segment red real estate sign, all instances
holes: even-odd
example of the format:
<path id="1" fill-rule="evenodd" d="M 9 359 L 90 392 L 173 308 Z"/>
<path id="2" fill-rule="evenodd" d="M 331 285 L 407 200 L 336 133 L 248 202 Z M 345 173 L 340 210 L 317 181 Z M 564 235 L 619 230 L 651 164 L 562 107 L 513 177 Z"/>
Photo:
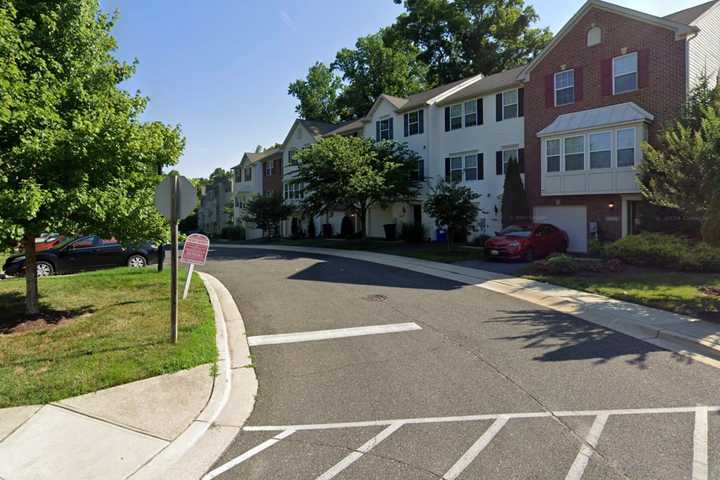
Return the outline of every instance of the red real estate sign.
<path id="1" fill-rule="evenodd" d="M 205 264 L 210 244 L 209 238 L 201 234 L 191 234 L 185 241 L 180 261 L 182 263 L 194 265 L 203 265 Z"/>

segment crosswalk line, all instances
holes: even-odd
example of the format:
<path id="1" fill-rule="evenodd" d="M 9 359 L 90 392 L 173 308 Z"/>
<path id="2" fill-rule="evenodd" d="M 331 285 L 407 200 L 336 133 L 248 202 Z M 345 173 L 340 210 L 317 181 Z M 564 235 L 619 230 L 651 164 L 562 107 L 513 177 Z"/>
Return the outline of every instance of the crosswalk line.
<path id="1" fill-rule="evenodd" d="M 283 439 L 288 437 L 294 433 L 294 430 L 286 430 L 255 447 L 223 465 L 209 472 L 201 478 L 204 480 L 210 480 L 235 467 L 258 454 L 277 443 Z"/>
<path id="2" fill-rule="evenodd" d="M 597 416 L 578 454 L 567 475 L 565 480 L 580 480 L 582 477 L 601 435 L 609 416 L 606 412 Z"/>
<path id="3" fill-rule="evenodd" d="M 443 480 L 455 480 L 467 467 L 485 448 L 510 419 L 507 417 L 499 417 L 483 434 L 442 477 Z"/>
<path id="4" fill-rule="evenodd" d="M 708 480 L 708 407 L 697 407 L 695 414 L 695 419 L 693 439 L 693 463 L 692 480 Z"/>

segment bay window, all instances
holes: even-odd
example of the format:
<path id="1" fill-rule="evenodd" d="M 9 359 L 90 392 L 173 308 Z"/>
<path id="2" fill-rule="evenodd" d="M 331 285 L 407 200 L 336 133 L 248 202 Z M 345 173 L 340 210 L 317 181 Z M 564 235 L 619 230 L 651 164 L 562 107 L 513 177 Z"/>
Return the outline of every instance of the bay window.
<path id="1" fill-rule="evenodd" d="M 585 166 L 584 164 L 585 158 L 585 136 L 577 136 L 573 137 L 565 138 L 565 153 L 564 157 L 565 163 L 565 171 L 575 171 L 584 170 Z"/>
<path id="2" fill-rule="evenodd" d="M 604 169 L 611 168 L 612 158 L 612 134 L 609 132 L 602 132 L 604 133 L 591 134 L 589 138 L 590 164 L 590 169 Z"/>
<path id="3" fill-rule="evenodd" d="M 636 130 L 633 128 L 618 130 L 617 133 L 617 167 L 631 167 L 635 166 Z"/>

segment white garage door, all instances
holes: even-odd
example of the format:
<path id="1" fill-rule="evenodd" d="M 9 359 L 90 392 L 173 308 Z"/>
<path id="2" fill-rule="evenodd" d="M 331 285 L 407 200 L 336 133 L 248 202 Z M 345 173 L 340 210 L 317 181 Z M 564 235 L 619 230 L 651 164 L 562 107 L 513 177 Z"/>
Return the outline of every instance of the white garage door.
<path id="1" fill-rule="evenodd" d="M 569 239 L 569 252 L 586 253 L 588 249 L 587 218 L 587 210 L 585 206 L 551 206 L 547 207 L 534 207 L 534 221 L 537 223 L 548 223 L 556 226 L 567 232 Z"/>

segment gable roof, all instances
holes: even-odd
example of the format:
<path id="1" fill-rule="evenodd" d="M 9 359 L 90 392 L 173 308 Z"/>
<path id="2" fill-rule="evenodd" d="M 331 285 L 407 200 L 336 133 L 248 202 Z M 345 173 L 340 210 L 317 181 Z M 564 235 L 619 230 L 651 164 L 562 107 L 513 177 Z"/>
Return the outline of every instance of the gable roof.
<path id="1" fill-rule="evenodd" d="M 537 133 L 538 137 L 567 133 L 577 131 L 603 127 L 613 125 L 617 125 L 643 121 L 648 122 L 653 120 L 654 116 L 632 102 L 598 108 L 560 115 L 549 125 L 541 131 Z"/>
<path id="2" fill-rule="evenodd" d="M 533 59 L 519 75 L 518 79 L 522 81 L 528 81 L 530 73 L 542 60 L 565 36 L 591 8 L 595 8 L 621 15 L 639 21 L 651 24 L 665 28 L 675 32 L 677 38 L 681 38 L 687 35 L 697 32 L 697 28 L 667 18 L 659 17 L 625 7 L 600 0 L 587 0 L 586 2 L 570 20 L 565 24 L 541 53 Z"/>
<path id="3" fill-rule="evenodd" d="M 300 119 L 299 122 L 302 125 L 311 133 L 316 140 L 331 131 L 337 127 L 337 125 L 321 121 L 305 120 Z"/>
<path id="4" fill-rule="evenodd" d="M 485 77 L 467 87 L 461 89 L 437 102 L 440 105 L 445 105 L 463 100 L 477 97 L 502 90 L 514 86 L 521 85 L 517 77 L 525 67 L 525 65 L 517 67 Z"/>
<path id="5" fill-rule="evenodd" d="M 283 150 L 279 148 L 273 148 L 260 153 L 250 152 L 246 152 L 244 153 L 240 163 L 232 168 L 235 169 L 240 167 L 246 162 L 252 165 L 259 161 L 282 154 Z"/>
<path id="6" fill-rule="evenodd" d="M 365 117 L 357 119 L 348 121 L 341 124 L 336 128 L 325 135 L 338 135 L 355 131 L 363 128 L 364 124 L 367 123 L 367 119 Z"/>
<path id="7" fill-rule="evenodd" d="M 682 10 L 666 16 L 664 18 L 669 20 L 688 25 L 692 25 L 702 16 L 716 5 L 718 4 L 718 0 L 711 0 L 711 1 Z"/>
<path id="8" fill-rule="evenodd" d="M 451 93 L 467 84 L 469 85 L 483 78 L 482 75 L 477 75 L 472 77 L 462 79 L 421 92 L 409 96 L 406 103 L 402 107 L 398 109 L 398 113 L 403 113 L 421 108 L 435 101 L 439 101 L 438 97 L 441 97 L 446 94 Z"/>

